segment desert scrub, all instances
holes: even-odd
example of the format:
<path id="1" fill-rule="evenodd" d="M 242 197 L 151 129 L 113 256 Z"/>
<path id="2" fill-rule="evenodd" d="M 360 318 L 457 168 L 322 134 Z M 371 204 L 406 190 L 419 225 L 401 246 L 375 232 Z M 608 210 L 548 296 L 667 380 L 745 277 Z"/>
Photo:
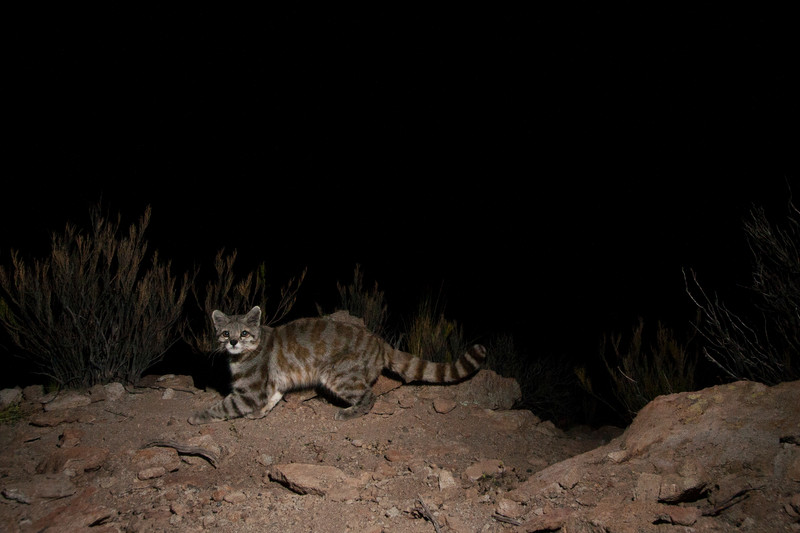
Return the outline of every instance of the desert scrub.
<path id="1" fill-rule="evenodd" d="M 339 296 L 338 310 L 346 310 L 353 316 L 363 319 L 365 326 L 372 332 L 381 337 L 385 336 L 388 318 L 388 308 L 383 291 L 379 290 L 377 280 L 370 291 L 364 288 L 363 273 L 358 263 L 355 268 L 352 283 L 345 285 L 337 281 L 336 285 Z M 318 304 L 317 308 L 320 315 L 325 314 Z"/>
<path id="2" fill-rule="evenodd" d="M 225 250 L 220 250 L 215 257 L 214 265 L 215 277 L 206 284 L 204 295 L 200 295 L 195 284 L 192 288 L 194 298 L 202 314 L 201 327 L 188 327 L 186 338 L 188 344 L 195 350 L 202 353 L 211 353 L 219 347 L 211 316 L 212 312 L 217 309 L 229 314 L 244 314 L 257 304 L 266 317 L 265 324 L 270 325 L 278 323 L 289 313 L 296 301 L 297 294 L 305 278 L 306 270 L 303 270 L 299 276 L 289 279 L 280 290 L 275 305 L 268 297 L 267 269 L 265 263 L 260 263 L 255 270 L 248 273 L 243 277 L 237 277 L 234 267 L 238 254 L 236 250 L 226 255 Z"/>
<path id="3" fill-rule="evenodd" d="M 408 352 L 430 361 L 445 363 L 453 362 L 468 349 L 469 344 L 464 337 L 463 328 L 455 321 L 445 317 L 443 306 L 429 296 L 422 300 L 416 313 L 411 320 L 405 339 Z"/>
<path id="4" fill-rule="evenodd" d="M 629 336 L 625 337 L 621 334 L 604 335 L 600 348 L 599 353 L 610 380 L 610 389 L 616 403 L 604 400 L 606 404 L 612 407 L 625 421 L 630 422 L 641 408 L 660 395 L 695 390 L 695 371 L 698 357 L 691 338 L 684 341 L 677 340 L 675 333 L 661 323 L 657 323 L 653 334 L 648 335 L 641 317 Z M 584 370 L 576 373 L 585 391 L 591 394 L 596 394 L 588 374 Z"/>
<path id="5" fill-rule="evenodd" d="M 705 340 L 704 355 L 730 380 L 752 380 L 771 385 L 800 378 L 800 212 L 790 200 L 784 223 L 780 225 L 771 222 L 762 207 L 754 207 L 744 225 L 744 232 L 752 257 L 752 281 L 747 292 L 749 308 L 739 311 L 734 310 L 715 295 L 711 296 L 701 286 L 694 271 L 688 277 L 684 271 L 687 292 L 700 311 L 703 321 L 695 326 Z"/>
<path id="6" fill-rule="evenodd" d="M 15 403 L 7 406 L 0 411 L 0 425 L 10 425 L 23 418 L 23 415 L 21 407 L 19 403 Z"/>
<path id="7" fill-rule="evenodd" d="M 555 354 L 548 354 L 533 356 L 517 348 L 512 335 L 500 334 L 490 339 L 487 348 L 487 359 L 485 364 L 487 368 L 505 377 L 514 378 L 521 387 L 522 397 L 517 407 L 530 410 L 541 418 L 559 422 L 572 418 L 576 409 L 574 392 L 577 382 L 568 359 Z"/>
<path id="8" fill-rule="evenodd" d="M 126 236 L 119 236 L 120 216 L 113 222 L 101 215 L 97 206 L 90 212 L 91 230 L 85 234 L 69 223 L 64 233 L 52 235 L 50 255 L 43 259 L 25 260 L 16 252 L 12 252 L 10 268 L 0 267 L 0 286 L 2 293 L 0 320 L 15 344 L 25 352 L 40 372 L 63 387 L 85 387 L 117 381 L 136 383 L 144 371 L 162 358 L 168 348 L 181 338 L 184 326 L 183 307 L 191 282 L 188 272 L 177 278 L 172 274 L 170 262 L 162 263 L 156 251 L 149 255 L 143 235 L 150 221 L 151 211 L 148 206 L 138 224 L 131 225 Z"/>

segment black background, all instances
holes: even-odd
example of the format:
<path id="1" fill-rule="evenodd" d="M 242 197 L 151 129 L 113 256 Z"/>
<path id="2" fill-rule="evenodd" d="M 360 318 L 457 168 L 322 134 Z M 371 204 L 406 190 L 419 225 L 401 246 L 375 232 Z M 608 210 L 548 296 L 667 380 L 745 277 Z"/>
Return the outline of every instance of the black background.
<path id="1" fill-rule="evenodd" d="M 747 282 L 748 260 L 741 222 L 755 203 L 779 218 L 786 213 L 790 187 L 797 181 L 797 31 L 789 13 L 761 10 L 656 8 L 635 4 L 612 7 L 280 9 L 33 13 L 10 20 L 4 79 L 6 148 L 0 242 L 0 260 L 7 264 L 12 247 L 32 257 L 46 254 L 52 231 L 62 231 L 67 221 L 87 226 L 89 209 L 96 204 L 132 223 L 151 205 L 150 243 L 179 270 L 198 266 L 208 274 L 217 249 L 238 249 L 243 271 L 265 260 L 277 285 L 307 266 L 310 270 L 294 316 L 315 314 L 315 302 L 330 310 L 336 300 L 335 281 L 349 281 L 356 263 L 384 290 L 395 319 L 406 316 L 426 293 L 443 294 L 449 315 L 465 324 L 467 335 L 484 340 L 498 331 L 510 331 L 530 353 L 562 351 L 593 357 L 601 332 L 628 330 L 639 315 L 680 327 L 693 317 L 680 268 L 694 268 L 708 289 L 721 290 Z"/>

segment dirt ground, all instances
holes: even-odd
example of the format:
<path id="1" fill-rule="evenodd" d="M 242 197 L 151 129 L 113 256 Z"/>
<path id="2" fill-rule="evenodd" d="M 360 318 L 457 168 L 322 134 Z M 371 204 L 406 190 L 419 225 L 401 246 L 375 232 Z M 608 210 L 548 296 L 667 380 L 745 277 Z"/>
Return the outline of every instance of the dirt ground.
<path id="1" fill-rule="evenodd" d="M 517 383 L 483 370 L 470 380 L 453 386 L 404 385 L 383 378 L 375 385 L 380 397 L 369 415 L 349 421 L 333 420 L 338 406 L 309 392 L 289 394 L 267 417 L 259 420 L 239 419 L 200 426 L 188 425 L 187 417 L 221 398 L 217 391 L 196 389 L 189 376 L 150 376 L 135 390 L 115 383 L 80 393 L 44 396 L 39 386 L 0 392 L 19 395 L 18 419 L 0 426 L 0 531 L 127 532 L 178 531 L 267 532 L 548 532 L 755 532 L 800 531 L 800 381 L 772 387 L 745 382 L 659 397 L 643 409 L 629 428 L 573 429 L 566 432 L 524 410 L 505 409 Z"/>
<path id="2" fill-rule="evenodd" d="M 0 527 L 5 531 L 190 531 L 208 529 L 216 531 L 384 531 L 433 532 L 435 524 L 446 531 L 503 531 L 514 526 L 494 519 L 497 496 L 546 466 L 596 447 L 603 442 L 602 434 L 567 435 L 527 411 L 490 410 L 454 400 L 451 387 L 403 386 L 381 379 L 386 390 L 368 416 L 346 422 L 333 420 L 338 407 L 311 393 L 292 393 L 263 420 L 240 419 L 194 427 L 185 422 L 190 414 L 216 401 L 220 393 L 195 389 L 186 375 L 146 380 L 143 387 L 122 391 L 109 387 L 59 398 L 39 397 L 41 390 L 26 388 L 22 419 L 0 427 Z M 288 473 L 301 479 L 292 491 L 282 477 L 286 464 L 302 467 Z"/>

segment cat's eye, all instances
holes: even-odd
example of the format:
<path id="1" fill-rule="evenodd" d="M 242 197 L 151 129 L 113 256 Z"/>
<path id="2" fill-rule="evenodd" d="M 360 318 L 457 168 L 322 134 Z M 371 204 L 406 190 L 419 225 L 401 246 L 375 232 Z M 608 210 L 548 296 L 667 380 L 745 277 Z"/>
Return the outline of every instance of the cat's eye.
<path id="1" fill-rule="evenodd" d="M 244 330 L 243 330 L 239 336 L 243 338 L 246 337 L 250 335 L 248 331 Z"/>
<path id="2" fill-rule="evenodd" d="M 227 338 L 228 336 L 229 338 L 229 332 L 227 331 L 223 331 L 222 334 L 222 336 Z"/>

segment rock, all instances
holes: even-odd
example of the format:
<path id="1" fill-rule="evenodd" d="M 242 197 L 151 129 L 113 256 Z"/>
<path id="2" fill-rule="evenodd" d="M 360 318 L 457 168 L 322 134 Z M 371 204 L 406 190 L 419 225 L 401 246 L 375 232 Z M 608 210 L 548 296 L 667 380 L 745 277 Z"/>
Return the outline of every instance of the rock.
<path id="1" fill-rule="evenodd" d="M 385 452 L 384 456 L 388 461 L 393 462 L 407 462 L 412 460 L 416 456 L 409 451 L 405 449 L 399 448 L 391 448 Z"/>
<path id="2" fill-rule="evenodd" d="M 527 511 L 526 507 L 517 502 L 504 498 L 498 500 L 495 510 L 498 514 L 511 518 L 518 518 L 524 515 Z"/>
<path id="3" fill-rule="evenodd" d="M 502 461 L 496 460 L 485 460 L 473 464 L 466 469 L 463 476 L 468 480 L 474 482 L 484 476 L 493 476 L 501 474 L 505 471 Z"/>
<path id="4" fill-rule="evenodd" d="M 14 501 L 19 503 L 28 504 L 32 503 L 31 498 L 21 489 L 14 487 L 3 489 L 0 493 L 5 498 L 8 500 Z"/>
<path id="5" fill-rule="evenodd" d="M 442 398 L 436 398 L 433 402 L 433 407 L 436 412 L 442 414 L 448 413 L 454 409 L 458 404 L 454 401 L 450 399 Z"/>
<path id="6" fill-rule="evenodd" d="M 143 480 L 147 480 L 156 478 L 161 477 L 166 474 L 166 469 L 161 466 L 153 466 L 155 467 L 150 467 L 140 470 L 137 474 L 138 479 Z"/>
<path id="7" fill-rule="evenodd" d="M 474 376 L 461 383 L 448 387 L 449 391 L 453 393 L 453 400 L 464 405 L 472 404 L 482 408 L 506 410 L 511 409 L 522 397 L 520 386 L 513 378 L 505 378 L 490 370 L 481 370 Z"/>
<path id="8" fill-rule="evenodd" d="M 44 390 L 42 385 L 32 385 L 28 386 L 22 389 L 24 400 L 31 402 L 37 402 L 42 398 L 44 394 Z"/>
<path id="9" fill-rule="evenodd" d="M 39 427 L 54 427 L 63 423 L 70 423 L 78 421 L 81 417 L 79 413 L 67 410 L 62 411 L 46 412 L 33 415 L 29 421 L 31 425 Z"/>
<path id="10" fill-rule="evenodd" d="M 800 482 L 800 451 L 797 451 L 786 470 L 786 475 L 789 480 L 796 482 Z"/>
<path id="11" fill-rule="evenodd" d="M 77 446 L 80 442 L 84 434 L 82 430 L 75 428 L 65 428 L 62 432 L 60 436 L 58 441 L 57 446 L 63 448 L 68 448 Z"/>
<path id="12" fill-rule="evenodd" d="M 172 472 L 178 470 L 181 464 L 181 459 L 178 453 L 174 448 L 166 447 L 151 447 L 138 450 L 134 453 L 132 459 L 133 469 L 137 471 L 148 470 L 157 467 L 163 468 L 165 472 Z"/>
<path id="13" fill-rule="evenodd" d="M 269 479 L 280 483 L 298 494 L 311 494 L 321 496 L 329 494 L 333 495 L 334 489 L 341 497 L 342 491 L 352 487 L 352 483 L 348 483 L 349 478 L 340 469 L 330 466 L 307 464 L 294 463 L 273 465 L 268 473 Z"/>
<path id="14" fill-rule="evenodd" d="M 557 531 L 562 530 L 562 528 L 573 513 L 571 509 L 556 508 L 544 514 L 536 516 L 522 525 L 522 531 L 541 532 Z M 576 529 L 576 531 L 592 531 L 592 529 Z M 609 531 L 604 528 L 598 528 L 597 531 Z M 564 528 L 565 532 L 568 529 Z"/>
<path id="15" fill-rule="evenodd" d="M 672 474 L 665 477 L 662 481 L 659 490 L 658 502 L 674 504 L 686 502 L 694 502 L 701 498 L 707 486 L 707 482 L 698 478 L 688 477 Z"/>
<path id="16" fill-rule="evenodd" d="M 41 480 L 36 480 L 35 485 L 34 494 L 38 497 L 46 499 L 60 499 L 77 493 L 77 488 L 73 482 L 66 476 L 62 475 L 47 475 Z"/>
<path id="17" fill-rule="evenodd" d="M 567 490 L 572 489 L 581 480 L 583 472 L 581 468 L 575 465 L 571 468 L 567 469 L 563 476 L 558 480 L 558 484 L 563 488 Z"/>
<path id="18" fill-rule="evenodd" d="M 87 394 L 83 394 L 73 391 L 66 391 L 68 392 L 61 393 L 52 400 L 44 404 L 44 410 L 49 412 L 58 410 L 75 408 L 85 406 L 93 403 Z"/>
<path id="19" fill-rule="evenodd" d="M 23 400 L 23 393 L 21 387 L 15 387 L 13 388 L 8 388 L 0 390 L 0 411 L 18 403 Z"/>
<path id="20" fill-rule="evenodd" d="M 634 491 L 634 500 L 639 501 L 647 501 L 652 502 L 657 501 L 659 495 L 662 482 L 662 476 L 657 474 L 645 473 L 641 473 L 638 478 Z"/>
<path id="21" fill-rule="evenodd" d="M 33 524 L 32 531 L 56 531 L 60 532 L 88 530 L 90 526 L 95 526 L 91 529 L 96 531 L 96 526 L 108 521 L 117 515 L 116 509 L 90 503 L 90 497 L 96 489 L 84 489 L 82 494 L 74 498 L 68 503 L 52 511 L 45 516 L 37 520 Z"/>
<path id="22" fill-rule="evenodd" d="M 372 387 L 374 394 L 379 397 L 393 390 L 397 389 L 403 385 L 401 381 L 394 379 L 388 377 L 383 375 L 380 375 L 377 380 Z"/>
<path id="23" fill-rule="evenodd" d="M 387 401 L 382 398 L 378 398 L 372 408 L 370 413 L 377 415 L 391 415 L 396 411 L 397 407 L 397 403 Z"/>
<path id="24" fill-rule="evenodd" d="M 246 494 L 242 491 L 232 491 L 225 494 L 223 498 L 226 502 L 235 504 L 245 502 L 247 498 Z"/>
<path id="25" fill-rule="evenodd" d="M 172 389 L 180 391 L 190 391 L 194 389 L 194 381 L 192 377 L 188 375 L 182 375 L 168 374 L 157 377 L 155 381 L 156 386 L 163 389 Z"/>
<path id="26" fill-rule="evenodd" d="M 440 492 L 441 491 L 460 487 L 449 470 L 441 470 L 438 474 L 438 484 Z"/>
<path id="27" fill-rule="evenodd" d="M 674 394 L 657 398 L 642 409 L 626 432 L 606 445 L 550 466 L 536 473 L 514 490 L 514 501 L 526 496 L 532 501 L 548 500 L 549 505 L 568 508 L 578 501 L 582 507 L 573 510 L 567 520 L 548 512 L 524 524 L 528 530 L 544 530 L 562 527 L 569 530 L 615 524 L 621 532 L 648 529 L 648 524 L 671 524 L 706 531 L 725 529 L 724 524 L 737 523 L 742 530 L 747 519 L 754 524 L 777 523 L 776 531 L 791 518 L 786 509 L 787 502 L 773 496 L 792 490 L 790 471 L 798 449 L 785 435 L 797 433 L 800 423 L 800 382 L 785 383 L 770 387 L 750 382 L 738 382 L 694 392 Z M 586 496 L 597 488 L 605 493 L 600 499 Z M 577 484 L 566 483 L 572 471 Z"/>
<path id="28" fill-rule="evenodd" d="M 91 387 L 88 392 L 91 402 L 105 401 L 107 397 L 106 390 L 103 385 L 98 384 Z"/>
<path id="29" fill-rule="evenodd" d="M 76 446 L 76 447 L 64 449 L 59 449 L 43 459 L 36 467 L 36 473 L 42 474 L 68 472 L 74 475 L 78 475 L 86 471 L 96 470 L 103 465 L 109 454 L 109 450 L 105 448 L 95 447 L 87 447 Z"/>
<path id="30" fill-rule="evenodd" d="M 359 317 L 351 315 L 347 310 L 339 310 L 324 317 L 325 318 L 333 321 L 340 322 L 366 328 L 365 324 L 363 319 Z"/>
<path id="31" fill-rule="evenodd" d="M 106 397 L 106 401 L 112 402 L 117 401 L 127 394 L 124 387 L 121 383 L 117 382 L 113 382 L 105 385 L 104 386 Z"/>
<path id="32" fill-rule="evenodd" d="M 665 510 L 658 515 L 657 520 L 661 520 L 666 523 L 670 523 L 674 525 L 691 526 L 702 516 L 702 511 L 696 507 L 667 506 Z"/>

